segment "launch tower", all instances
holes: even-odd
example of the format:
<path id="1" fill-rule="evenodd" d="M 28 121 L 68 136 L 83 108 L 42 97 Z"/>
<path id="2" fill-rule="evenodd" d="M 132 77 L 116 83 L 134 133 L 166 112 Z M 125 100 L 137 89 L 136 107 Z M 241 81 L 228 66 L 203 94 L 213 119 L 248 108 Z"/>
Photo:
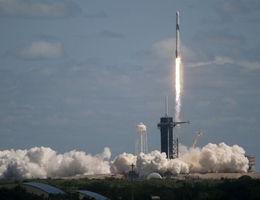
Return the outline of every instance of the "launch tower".
<path id="1" fill-rule="evenodd" d="M 173 159 L 178 158 L 178 138 L 174 139 L 174 135 L 173 128 L 178 124 L 188 123 L 189 125 L 189 121 L 183 122 L 174 122 L 172 117 L 169 117 L 168 114 L 168 97 L 166 94 L 165 101 L 166 108 L 165 111 L 165 117 L 161 117 L 160 120 L 160 124 L 159 122 L 157 126 L 160 130 L 161 134 L 161 152 L 165 152 L 168 159 Z"/>

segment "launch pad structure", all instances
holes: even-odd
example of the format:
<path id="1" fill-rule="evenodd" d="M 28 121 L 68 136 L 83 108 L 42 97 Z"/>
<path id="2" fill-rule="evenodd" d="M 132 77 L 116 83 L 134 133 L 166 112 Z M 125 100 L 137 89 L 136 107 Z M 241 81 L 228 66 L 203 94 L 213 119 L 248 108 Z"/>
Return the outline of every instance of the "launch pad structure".
<path id="1" fill-rule="evenodd" d="M 173 117 L 169 117 L 168 114 L 168 97 L 166 94 L 165 99 L 165 117 L 161 117 L 160 120 L 160 124 L 159 122 L 157 126 L 160 130 L 161 134 L 161 152 L 165 152 L 168 159 L 173 159 L 178 158 L 179 151 L 178 146 L 178 138 L 175 139 L 174 136 L 173 128 L 177 125 L 186 123 L 189 124 L 189 121 L 181 122 L 175 122 L 173 121 Z"/>

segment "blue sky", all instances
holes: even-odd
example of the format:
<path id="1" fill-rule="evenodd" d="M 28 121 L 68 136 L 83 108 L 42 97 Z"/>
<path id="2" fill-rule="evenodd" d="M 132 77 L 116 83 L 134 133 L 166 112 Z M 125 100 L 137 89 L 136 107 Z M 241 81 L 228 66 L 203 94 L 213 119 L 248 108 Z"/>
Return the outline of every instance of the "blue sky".
<path id="1" fill-rule="evenodd" d="M 217 143 L 224 142 L 230 146 L 237 144 L 245 149 L 246 154 L 255 155 L 256 159 L 260 157 L 259 148 L 260 139 L 259 134 L 260 66 L 260 28 L 260 4 L 257 0 L 243 1 L 236 0 L 216 1 L 186 1 L 157 1 L 153 0 L 131 1 L 68 1 L 62 0 L 54 1 L 0 0 L 0 138 L 0 150 L 11 149 L 27 149 L 37 146 L 49 147 L 61 153 L 74 149 L 93 154 L 101 153 L 105 147 L 110 147 L 113 158 L 123 152 L 134 153 L 135 135 L 135 127 L 141 121 L 147 126 L 149 151 L 160 149 L 160 134 L 156 124 L 164 114 L 164 95 L 169 95 L 169 114 L 174 117 L 174 83 L 173 66 L 175 55 L 175 12 L 180 11 L 180 30 L 183 73 L 183 84 L 181 118 L 190 121 L 190 125 L 183 125 L 177 130 L 180 143 L 191 146 L 196 131 L 202 130 L 203 135 L 199 139 L 197 146 L 202 147 L 209 143 Z M 260 169 L 257 162 L 256 170 Z"/>

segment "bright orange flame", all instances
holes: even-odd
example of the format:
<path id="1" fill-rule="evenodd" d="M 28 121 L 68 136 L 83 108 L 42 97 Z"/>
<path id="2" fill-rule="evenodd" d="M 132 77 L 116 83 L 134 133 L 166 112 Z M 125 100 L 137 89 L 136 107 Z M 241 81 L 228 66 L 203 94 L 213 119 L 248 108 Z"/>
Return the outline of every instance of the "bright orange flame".
<path id="1" fill-rule="evenodd" d="M 175 60 L 175 121 L 179 121 L 180 119 L 181 102 L 181 58 L 179 57 L 178 56 Z"/>

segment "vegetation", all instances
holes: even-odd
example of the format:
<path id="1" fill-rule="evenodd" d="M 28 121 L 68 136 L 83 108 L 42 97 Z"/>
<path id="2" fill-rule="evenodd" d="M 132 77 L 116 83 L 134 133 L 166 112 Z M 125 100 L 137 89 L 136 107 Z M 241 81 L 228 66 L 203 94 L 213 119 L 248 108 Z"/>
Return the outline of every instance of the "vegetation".
<path id="1" fill-rule="evenodd" d="M 165 200 L 176 199 L 191 200 L 224 199 L 236 200 L 253 199 L 260 199 L 260 179 L 253 179 L 248 176 L 243 176 L 238 179 L 229 179 L 223 178 L 220 180 L 206 179 L 202 180 L 197 179 L 195 180 L 184 180 L 164 179 L 166 180 L 154 179 L 147 180 L 141 179 L 135 179 L 133 183 L 134 187 L 133 189 L 134 199 L 151 199 L 151 196 L 160 196 L 160 199 Z M 128 179 L 107 178 L 102 180 L 84 179 L 67 180 L 61 179 L 46 179 L 26 180 L 32 182 L 36 182 L 48 184 L 58 188 L 64 191 L 69 195 L 65 197 L 52 195 L 49 199 L 79 199 L 78 194 L 73 192 L 75 190 L 87 190 L 95 192 L 107 197 L 110 199 L 120 199 L 119 196 L 123 199 L 131 199 L 132 191 L 132 181 Z M 12 191 L 4 188 L 0 189 L 0 199 L 44 199 L 43 197 L 27 196 L 23 198 L 16 198 L 17 196 L 28 195 L 24 189 L 20 187 L 15 187 Z M 0 184 L 15 183 L 11 181 L 0 180 Z"/>

